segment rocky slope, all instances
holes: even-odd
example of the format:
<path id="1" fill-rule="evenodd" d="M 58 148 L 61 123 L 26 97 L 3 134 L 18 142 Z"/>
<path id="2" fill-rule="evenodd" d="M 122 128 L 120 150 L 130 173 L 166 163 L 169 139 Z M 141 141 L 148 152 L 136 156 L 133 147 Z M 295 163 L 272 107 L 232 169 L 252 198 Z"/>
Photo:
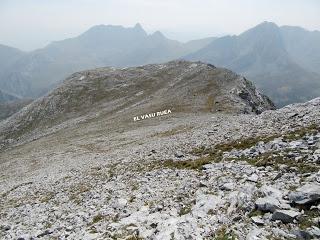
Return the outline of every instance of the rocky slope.
<path id="1" fill-rule="evenodd" d="M 17 99 L 19 100 L 9 101 L 11 102 L 0 103 L 0 121 L 5 119 L 20 111 L 23 107 L 27 106 L 28 104 L 32 102 L 32 100 L 30 99 Z"/>
<path id="2" fill-rule="evenodd" d="M 166 64 L 141 66 L 141 67 L 120 69 L 110 68 L 104 68 L 88 71 L 73 74 L 59 87 L 46 96 L 35 101 L 13 117 L 4 122 L 0 127 L 0 143 L 5 144 L 13 141 L 33 138 L 34 133 L 49 132 L 53 129 L 76 119 L 87 118 L 94 118 L 98 115 L 103 116 L 116 115 L 126 122 L 136 114 L 146 114 L 170 108 L 175 113 L 192 112 L 217 112 L 221 111 L 232 113 L 258 113 L 274 107 L 271 101 L 265 96 L 259 93 L 253 85 L 244 78 L 228 70 L 216 68 L 212 65 L 182 61 L 174 61 Z"/>
<path id="3" fill-rule="evenodd" d="M 32 130 L 33 141 L 20 141 L 18 146 L 11 145 L 0 152 L 0 239 L 253 239 L 319 239 L 320 160 L 320 98 L 301 104 L 291 105 L 278 110 L 268 110 L 258 114 L 240 114 L 264 105 L 263 110 L 271 107 L 270 103 L 256 94 L 252 85 L 236 74 L 201 63 L 172 62 L 164 65 L 152 65 L 121 70 L 103 69 L 91 71 L 90 79 L 83 73 L 75 74 L 59 88 L 46 97 L 34 103 L 28 109 L 37 114 L 29 116 L 35 119 L 41 131 Z M 124 89 L 121 76 L 132 77 L 131 81 L 153 82 L 153 100 L 162 99 L 165 104 L 161 109 L 170 109 L 184 102 L 187 107 L 180 110 L 176 108 L 170 114 L 134 122 L 132 118 L 151 110 L 150 99 L 143 103 L 143 98 L 123 107 L 121 91 L 111 95 L 115 109 L 108 108 L 110 100 L 106 97 L 106 101 L 88 97 L 98 94 L 93 86 L 96 79 L 101 79 L 102 72 L 108 75 L 113 71 L 118 73 L 111 78 L 100 82 L 102 90 L 107 83 L 108 89 Z M 186 101 L 183 83 L 192 84 L 197 90 L 204 86 L 212 92 L 218 88 L 205 84 L 217 81 L 223 72 L 225 82 L 217 95 L 227 99 L 222 112 L 203 110 L 202 98 L 208 96 L 206 92 L 198 95 L 199 102 Z M 156 77 L 147 75 L 150 81 L 134 79 L 137 70 L 141 76 L 150 69 L 158 73 L 164 68 L 169 73 L 175 72 L 176 79 L 165 75 L 161 79 L 175 91 L 178 97 L 173 100 L 170 88 L 160 88 Z M 65 91 L 69 94 L 79 92 L 79 86 L 89 86 L 78 104 L 69 100 L 70 108 L 66 111 L 67 101 L 52 101 Z M 34 106 L 52 107 L 46 114 L 53 117 L 51 123 L 42 129 L 40 118 L 46 116 Z M 231 89 L 246 90 L 245 99 Z M 125 91 L 141 92 L 131 85 Z M 1 125 L 1 131 L 9 126 L 9 121 Z M 255 103 L 253 109 L 249 99 Z M 18 119 L 17 115 L 10 120 Z"/>

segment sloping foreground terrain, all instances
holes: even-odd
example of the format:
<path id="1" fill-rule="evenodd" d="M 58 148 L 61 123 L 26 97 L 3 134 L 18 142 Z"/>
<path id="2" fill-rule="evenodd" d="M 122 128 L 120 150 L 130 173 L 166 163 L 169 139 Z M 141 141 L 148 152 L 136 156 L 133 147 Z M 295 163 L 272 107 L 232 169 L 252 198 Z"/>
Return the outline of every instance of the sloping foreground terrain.
<path id="1" fill-rule="evenodd" d="M 7 239 L 233 239 L 287 239 L 306 236 L 315 239 L 319 238 L 319 218 L 320 178 L 319 171 L 320 149 L 320 97 L 304 104 L 290 105 L 278 110 L 267 110 L 274 108 L 267 98 L 259 94 L 250 82 L 231 72 L 201 63 L 173 62 L 166 64 L 119 70 L 102 69 L 74 74 L 63 85 L 10 118 L 1 125 L 2 147 L 0 155 L 0 239 Z M 170 114 L 133 122 L 133 117 L 166 109 L 172 110 Z M 203 90 L 203 85 L 208 90 L 194 98 L 194 91 Z M 107 95 L 98 95 L 97 89 L 108 89 Z M 205 103 L 209 98 L 219 106 Z M 148 71 L 147 77 L 134 78 Z M 97 81 L 101 84 L 99 88 L 94 87 Z M 127 95 L 123 93 L 119 89 L 126 89 Z M 263 113 L 257 115 L 253 114 L 258 110 Z M 77 96 L 77 101 L 70 101 Z"/>

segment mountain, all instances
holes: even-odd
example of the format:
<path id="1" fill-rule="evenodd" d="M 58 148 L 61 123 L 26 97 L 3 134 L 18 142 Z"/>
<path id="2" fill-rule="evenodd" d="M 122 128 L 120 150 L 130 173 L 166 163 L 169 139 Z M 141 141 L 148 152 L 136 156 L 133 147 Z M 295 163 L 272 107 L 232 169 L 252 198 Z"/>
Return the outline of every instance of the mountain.
<path id="1" fill-rule="evenodd" d="M 194 52 L 199 50 L 205 47 L 218 38 L 214 37 L 208 37 L 206 38 L 193 40 L 189 41 L 184 44 L 187 49 L 189 49 L 190 52 Z"/>
<path id="2" fill-rule="evenodd" d="M 0 71 L 0 88 L 18 95 L 29 97 L 39 96 L 56 86 L 59 82 L 72 73 L 82 70 L 99 67 L 110 66 L 120 67 L 135 66 L 151 63 L 159 63 L 169 61 L 194 51 L 192 44 L 185 45 L 176 41 L 167 39 L 163 34 L 159 32 L 149 35 L 144 31 L 140 24 L 136 24 L 133 28 L 125 28 L 121 26 L 101 25 L 92 27 L 89 30 L 77 37 L 68 39 L 62 41 L 54 42 L 46 47 L 26 54 L 13 63 L 4 71 Z M 202 46 L 199 42 L 195 47 Z"/>
<path id="3" fill-rule="evenodd" d="M 277 106 L 283 106 L 291 103 L 307 101 L 320 95 L 320 31 L 308 31 L 299 27 L 284 26 L 280 27 L 273 23 L 265 22 L 237 36 L 227 36 L 219 38 L 206 38 L 183 43 L 168 39 L 159 31 L 152 34 L 147 34 L 139 23 L 131 28 L 125 28 L 121 26 L 103 25 L 94 26 L 79 36 L 61 41 L 51 43 L 47 47 L 27 53 L 8 47 L 0 46 L 0 64 L 0 83 L 0 88 L 21 97 L 30 97 L 35 98 L 43 95 L 56 86 L 69 75 L 75 72 L 93 68 L 109 66 L 120 67 L 137 66 L 152 63 L 160 63 L 176 59 L 182 59 L 207 62 L 217 66 L 228 68 L 252 80 L 256 85 L 260 89 L 274 101 Z"/>
<path id="4" fill-rule="evenodd" d="M 119 69 L 111 68 L 102 68 L 90 71 L 75 73 L 65 80 L 63 84 L 46 96 L 36 100 L 11 118 L 7 119 L 4 124 L 0 127 L 1 139 L 5 142 L 12 138 L 18 139 L 34 132 L 45 132 L 57 126 L 63 126 L 69 120 L 92 118 L 98 115 L 105 116 L 104 122 L 110 117 L 114 118 L 118 116 L 123 121 L 130 121 L 134 115 L 152 113 L 161 110 L 169 109 L 176 113 L 218 112 L 241 113 L 260 113 L 265 110 L 274 108 L 273 103 L 266 97 L 258 92 L 252 84 L 244 78 L 228 70 L 216 68 L 211 65 L 181 61 L 174 61 L 165 64 L 144 66 L 132 68 Z"/>
<path id="5" fill-rule="evenodd" d="M 18 97 L 14 95 L 4 92 L 0 90 L 0 121 L 11 116 L 12 115 L 17 112 L 25 106 L 31 102 L 31 99 L 21 99 Z"/>
<path id="6" fill-rule="evenodd" d="M 286 47 L 286 49 L 294 61 L 307 70 L 320 74 L 320 43 L 319 45 L 320 39 L 320 31 L 308 31 L 302 28 L 298 27 L 286 26 L 281 27 L 281 32 L 282 38 Z"/>
<path id="7" fill-rule="evenodd" d="M 0 102 L 0 121 L 9 117 L 21 110 L 24 107 L 31 103 L 33 101 L 30 99 L 17 99 L 17 100 L 6 102 Z"/>
<path id="8" fill-rule="evenodd" d="M 219 66 L 228 68 L 249 78 L 266 94 L 279 106 L 282 106 L 294 102 L 303 102 L 320 95 L 320 76 L 317 72 L 312 70 L 318 69 L 320 58 L 318 52 L 320 46 L 318 32 L 311 32 L 291 27 L 279 27 L 273 23 L 265 22 L 237 36 L 226 36 L 215 40 L 210 44 L 202 49 L 185 57 L 184 59 L 205 61 Z"/>
<path id="9" fill-rule="evenodd" d="M 16 100 L 20 99 L 18 97 L 13 95 L 0 90 L 0 103 L 2 103 Z"/>
<path id="10" fill-rule="evenodd" d="M 3 72 L 6 68 L 7 67 L 18 59 L 22 57 L 25 53 L 19 50 L 18 49 L 3 45 L 0 44 L 0 72 Z"/>
<path id="11" fill-rule="evenodd" d="M 320 165 L 320 98 L 301 104 L 293 104 L 273 111 L 271 102 L 257 91 L 253 85 L 244 78 L 230 71 L 199 62 L 174 61 L 169 63 L 121 69 L 103 68 L 75 73 L 47 95 L 35 101 L 5 121 L 0 122 L 0 217 L 0 239 L 198 239 L 319 239 L 318 224 L 320 193 L 319 175 Z"/>

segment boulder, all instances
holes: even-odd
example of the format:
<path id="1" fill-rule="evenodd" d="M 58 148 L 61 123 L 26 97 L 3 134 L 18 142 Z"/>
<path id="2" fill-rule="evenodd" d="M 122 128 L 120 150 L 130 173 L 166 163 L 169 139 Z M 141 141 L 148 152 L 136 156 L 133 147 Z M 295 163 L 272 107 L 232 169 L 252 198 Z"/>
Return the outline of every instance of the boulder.
<path id="1" fill-rule="evenodd" d="M 221 190 L 226 191 L 231 191 L 235 188 L 235 184 L 233 183 L 226 183 L 221 186 L 220 187 Z"/>
<path id="2" fill-rule="evenodd" d="M 312 236 L 317 239 L 320 239 L 320 230 L 318 227 L 314 226 L 311 226 L 313 227 L 307 229 L 307 232 Z"/>
<path id="3" fill-rule="evenodd" d="M 271 186 L 267 185 L 263 185 L 260 189 L 260 191 L 262 191 L 265 196 L 269 196 L 277 199 L 282 199 L 283 195 L 283 192 L 280 190 Z"/>
<path id="4" fill-rule="evenodd" d="M 255 203 L 256 208 L 261 211 L 266 212 L 273 212 L 278 209 L 279 209 L 280 205 L 280 201 L 275 198 L 268 196 L 269 197 L 259 198 L 257 199 Z"/>
<path id="5" fill-rule="evenodd" d="M 255 223 L 257 225 L 264 225 L 265 223 L 263 219 L 259 216 L 253 216 L 255 217 L 251 217 L 251 218 L 254 224 Z"/>
<path id="6" fill-rule="evenodd" d="M 293 141 L 289 143 L 290 148 L 295 149 L 300 147 L 303 146 L 303 142 L 301 141 Z"/>
<path id="7" fill-rule="evenodd" d="M 254 183 L 258 182 L 259 177 L 258 176 L 257 174 L 253 174 L 249 177 L 248 178 L 247 180 L 252 182 L 256 182 Z"/>
<path id="8" fill-rule="evenodd" d="M 291 232 L 295 235 L 296 239 L 307 240 L 311 239 L 311 235 L 307 232 L 302 230 L 294 230 L 296 231 Z"/>
<path id="9" fill-rule="evenodd" d="M 301 215 L 301 213 L 297 211 L 291 210 L 277 210 L 273 213 L 272 218 L 272 220 L 279 220 L 283 222 L 284 223 L 291 223 Z"/>
<path id="10" fill-rule="evenodd" d="M 320 200 L 320 186 L 319 184 L 315 184 L 311 183 L 313 184 L 307 184 L 297 189 L 296 192 L 293 192 L 288 195 L 289 200 L 294 203 L 301 205 L 312 204 Z"/>
<path id="11" fill-rule="evenodd" d="M 176 158 L 180 158 L 184 157 L 184 154 L 182 152 L 178 151 L 174 154 Z"/>

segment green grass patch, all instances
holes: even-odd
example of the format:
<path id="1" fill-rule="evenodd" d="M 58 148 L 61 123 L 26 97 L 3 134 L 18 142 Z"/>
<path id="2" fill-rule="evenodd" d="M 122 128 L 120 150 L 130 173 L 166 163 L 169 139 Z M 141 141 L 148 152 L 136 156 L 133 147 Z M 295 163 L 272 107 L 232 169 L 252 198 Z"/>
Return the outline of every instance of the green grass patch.
<path id="1" fill-rule="evenodd" d="M 297 140 L 308 134 L 311 135 L 313 135 L 320 131 L 320 126 L 316 124 L 312 124 L 309 126 L 297 129 L 286 134 L 285 133 L 284 140 L 288 141 L 292 141 Z"/>
<path id="2" fill-rule="evenodd" d="M 191 169 L 196 170 L 201 169 L 203 165 L 208 164 L 214 162 L 218 162 L 222 161 L 222 157 L 224 152 L 229 152 L 233 150 L 242 150 L 250 148 L 254 146 L 261 141 L 265 142 L 269 142 L 277 138 L 282 137 L 278 134 L 267 136 L 262 136 L 243 139 L 225 143 L 218 144 L 210 148 L 203 146 L 193 149 L 190 153 L 196 156 L 199 156 L 199 158 L 195 160 L 183 161 L 173 161 L 171 160 L 165 161 L 164 165 L 167 167 L 182 169 Z M 238 159 L 249 163 L 258 167 L 263 166 L 269 166 L 274 167 L 277 171 L 279 168 L 279 166 L 284 164 L 291 168 L 297 168 L 297 171 L 301 173 L 316 172 L 319 170 L 319 167 L 304 161 L 298 162 L 283 156 L 274 156 L 275 152 L 269 152 L 254 158 L 250 158 L 244 157 Z M 283 139 L 286 141 L 293 141 L 299 139 L 308 134 L 312 135 L 320 131 L 320 126 L 313 124 L 307 127 L 297 129 L 286 134 L 282 135 Z"/>
<path id="3" fill-rule="evenodd" d="M 280 165 L 287 165 L 290 170 L 295 171 L 292 169 L 297 169 L 297 172 L 301 173 L 305 173 L 316 172 L 319 170 L 319 166 L 318 166 L 314 164 L 303 161 L 298 162 L 293 159 L 288 158 L 284 156 L 275 155 L 274 156 L 275 152 L 270 152 L 268 153 L 262 154 L 259 156 L 255 158 L 249 159 L 251 158 L 242 158 L 240 159 L 246 161 L 250 164 L 259 167 L 263 166 L 264 167 L 270 166 L 274 168 L 276 170 L 280 170 Z"/>
<path id="4" fill-rule="evenodd" d="M 93 225 L 103 220 L 104 218 L 105 220 L 105 216 L 101 214 L 97 214 L 97 215 L 93 217 L 92 222 L 88 225 Z"/>
<path id="5" fill-rule="evenodd" d="M 163 163 L 163 167 L 169 168 L 180 169 L 199 170 L 201 170 L 203 166 L 204 165 L 212 162 L 213 160 L 211 156 L 207 156 L 205 157 L 201 157 L 195 160 L 173 161 L 175 160 L 165 160 Z"/>
<path id="6" fill-rule="evenodd" d="M 235 235 L 231 232 L 230 233 L 227 229 L 227 226 L 224 226 L 222 227 L 216 231 L 214 236 L 213 239 L 214 240 L 235 240 L 237 239 Z"/>
<path id="7" fill-rule="evenodd" d="M 255 209 L 251 211 L 248 215 L 249 218 L 257 216 L 263 216 L 264 214 L 262 211 Z"/>
<path id="8" fill-rule="evenodd" d="M 320 217 L 319 216 L 319 210 L 315 209 L 311 210 L 306 209 L 305 208 L 304 213 L 300 219 L 298 224 L 300 229 L 305 230 L 310 227 L 315 226 L 315 223 L 311 220 L 314 218 Z"/>
<path id="9" fill-rule="evenodd" d="M 179 215 L 180 216 L 181 216 L 191 213 L 192 209 L 192 208 L 191 204 L 189 204 L 185 206 L 180 209 L 178 213 Z"/>

